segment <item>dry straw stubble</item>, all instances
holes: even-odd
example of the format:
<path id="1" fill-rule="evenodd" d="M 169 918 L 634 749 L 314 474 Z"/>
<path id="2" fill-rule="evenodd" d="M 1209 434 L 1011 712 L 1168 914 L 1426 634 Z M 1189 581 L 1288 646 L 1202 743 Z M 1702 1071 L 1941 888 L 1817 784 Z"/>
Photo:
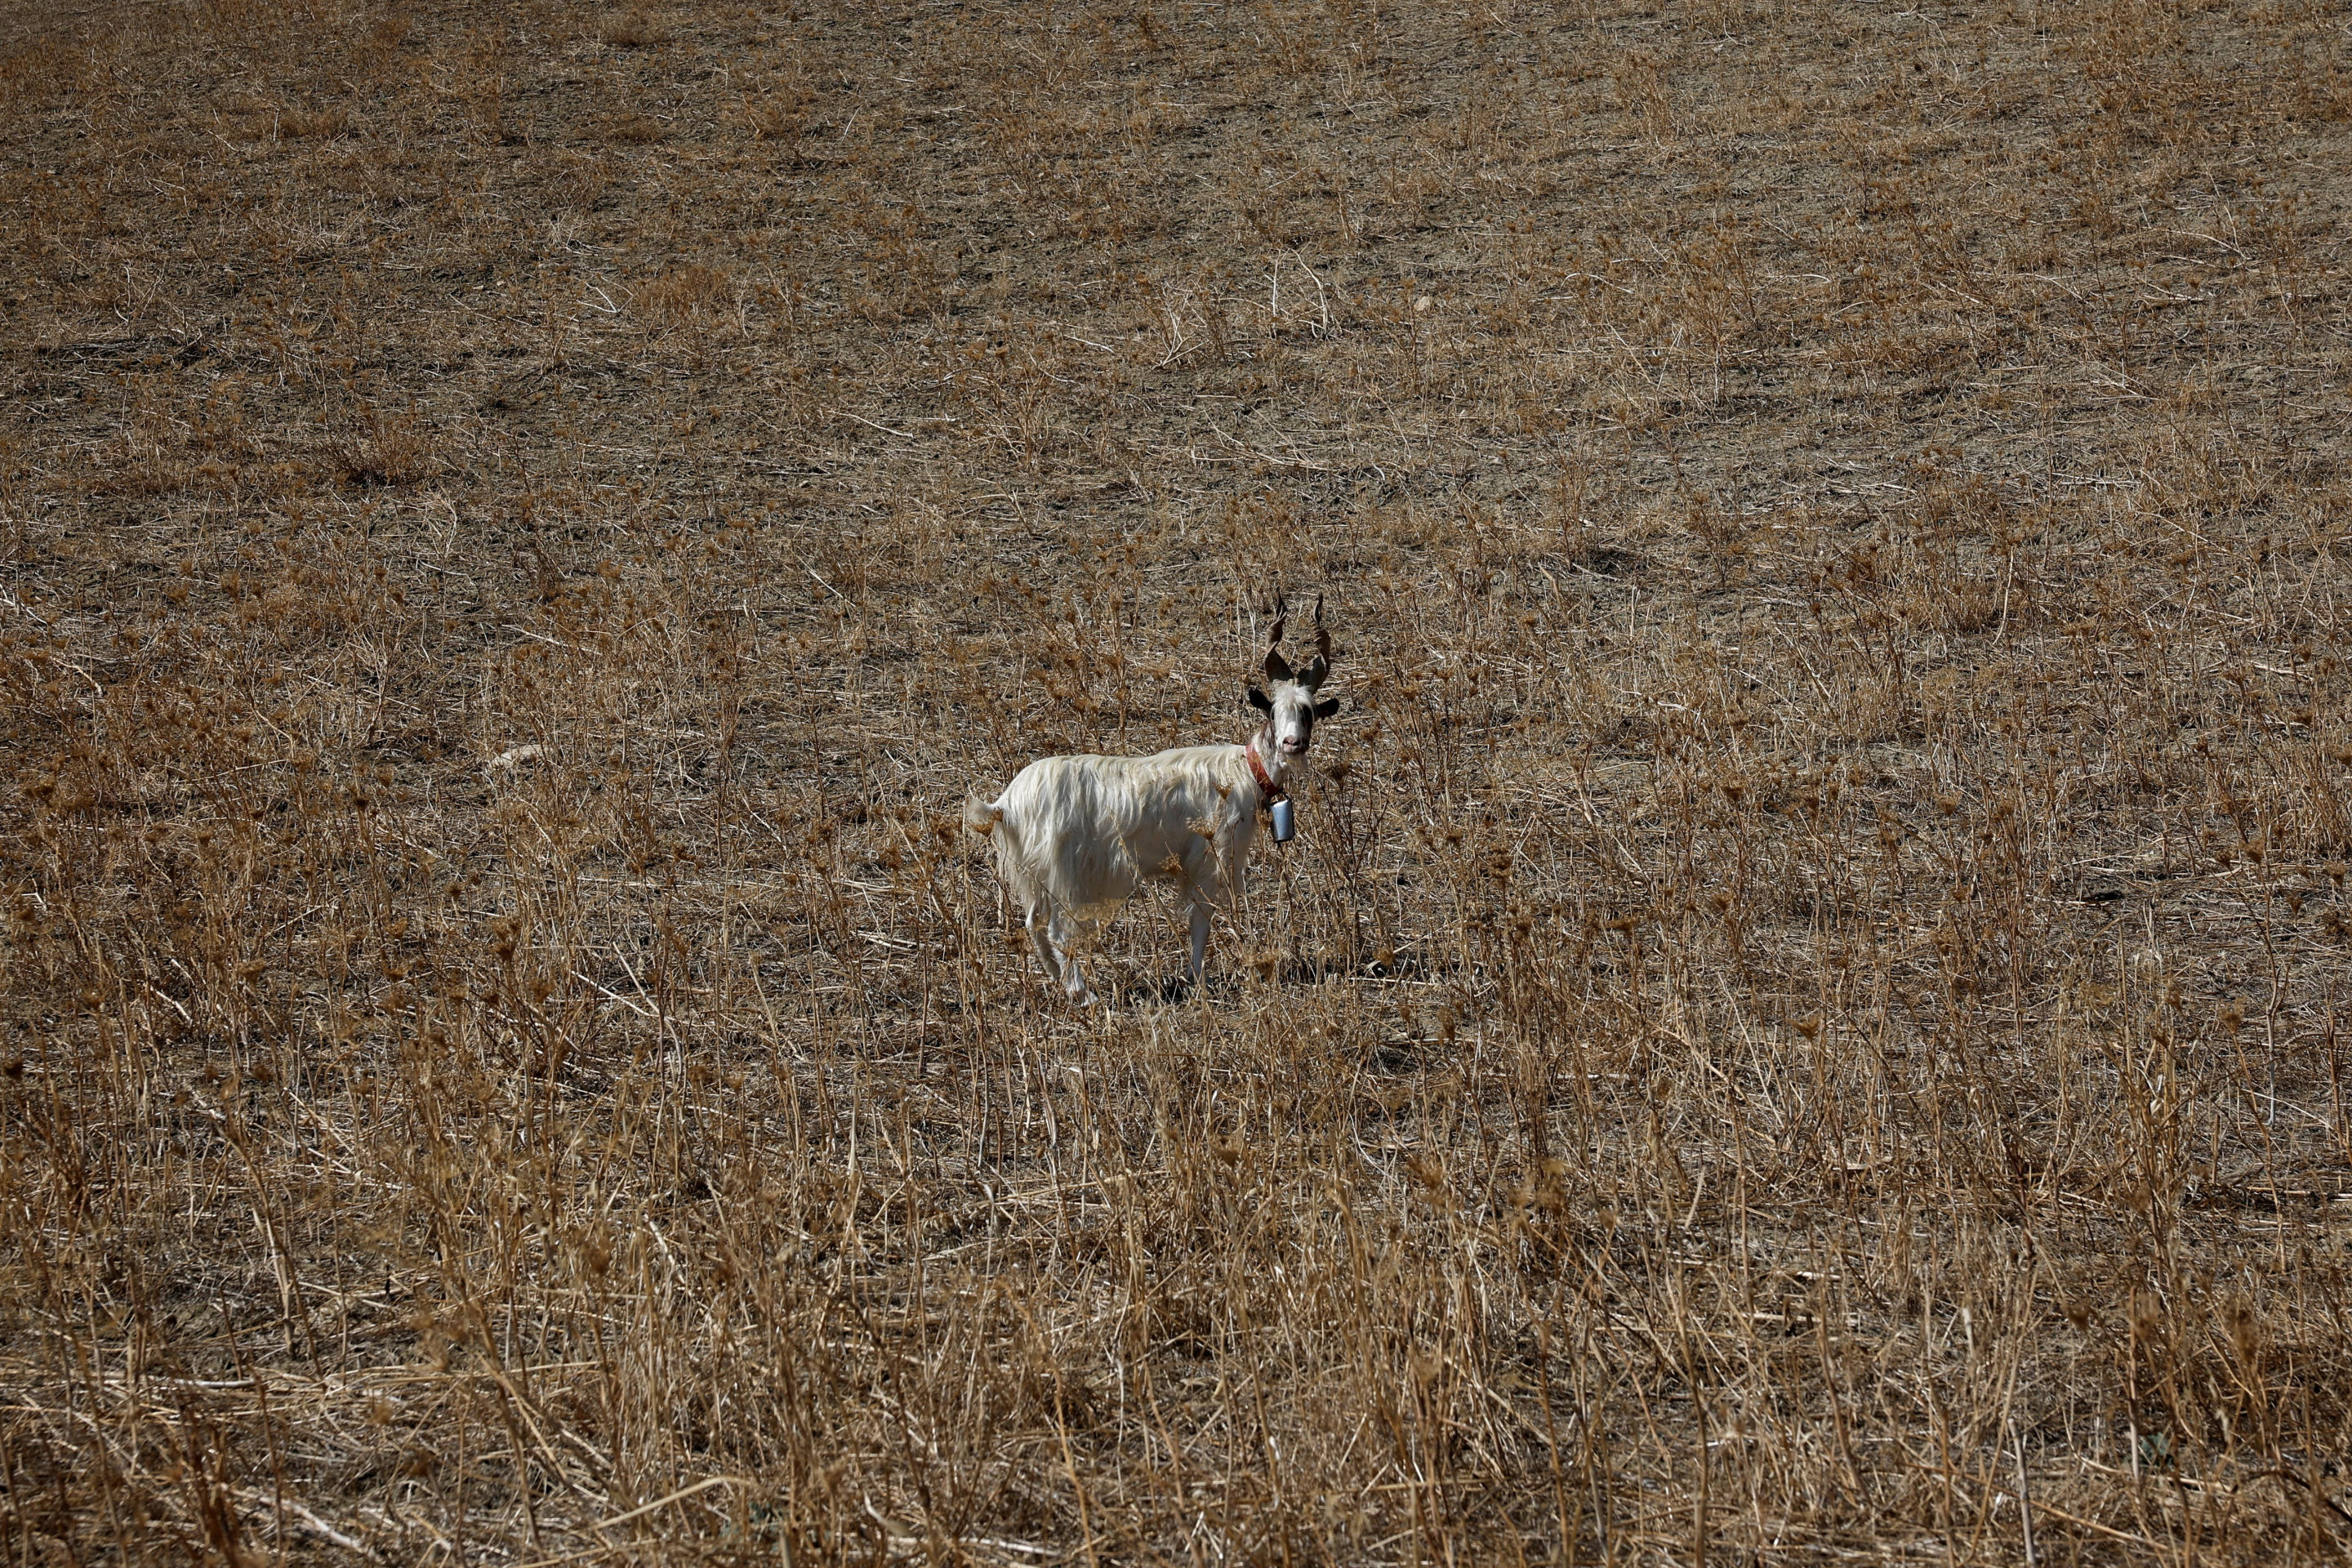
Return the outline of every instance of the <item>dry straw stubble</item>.
<path id="1" fill-rule="evenodd" d="M 1503 1561 L 1826 1557 L 2270 1562 L 2342 1552 L 2347 1161 L 2342 230 L 2347 130 L 2340 29 L 2297 5 L 1377 9 L 1350 4 L 935 10 L 284 5 L 261 0 L 13 23 L 6 35 L 0 600 L 0 1542 L 11 1560 Z M 1182 940 L 1164 907 L 1138 905 L 1096 958 L 1122 1004 L 1100 1020 L 1048 1003 L 956 811 L 1034 754 L 1240 737 L 1254 604 L 1276 580 L 1329 594 L 1350 709 L 1203 994 L 1163 1000 Z"/>

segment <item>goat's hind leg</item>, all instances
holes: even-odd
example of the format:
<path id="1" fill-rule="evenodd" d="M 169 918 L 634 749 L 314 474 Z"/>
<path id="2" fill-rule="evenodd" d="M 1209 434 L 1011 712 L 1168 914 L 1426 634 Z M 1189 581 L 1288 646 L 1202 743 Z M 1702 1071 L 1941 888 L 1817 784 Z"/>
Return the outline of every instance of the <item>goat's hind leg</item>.
<path id="1" fill-rule="evenodd" d="M 1069 954 L 1069 930 L 1058 909 L 1043 896 L 1028 906 L 1024 924 L 1049 982 L 1060 985 L 1075 1003 L 1082 1006 L 1091 1006 L 1095 1000 L 1074 957 Z"/>
<path id="2" fill-rule="evenodd" d="M 1073 949 L 1070 926 L 1057 907 L 1050 923 L 1050 931 L 1053 942 L 1060 949 L 1066 971 L 1065 988 L 1073 1002 L 1080 1007 L 1093 1007 L 1097 998 L 1085 979 Z"/>
<path id="3" fill-rule="evenodd" d="M 1042 899 L 1029 904 L 1024 910 L 1024 927 L 1049 984 L 1059 986 L 1065 984 L 1061 959 L 1049 934 L 1050 908 Z"/>

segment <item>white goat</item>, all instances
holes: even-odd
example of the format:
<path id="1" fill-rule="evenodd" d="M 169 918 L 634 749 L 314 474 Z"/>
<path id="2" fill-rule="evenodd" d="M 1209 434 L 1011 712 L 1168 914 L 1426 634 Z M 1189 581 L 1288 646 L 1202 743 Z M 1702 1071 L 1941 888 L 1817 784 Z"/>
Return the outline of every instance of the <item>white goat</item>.
<path id="1" fill-rule="evenodd" d="M 967 805 L 966 826 L 993 838 L 1001 877 L 1023 911 L 1024 927 L 1045 973 L 1082 1007 L 1096 1000 L 1069 950 L 1072 921 L 1098 926 L 1147 879 L 1177 883 L 1190 902 L 1190 976 L 1196 984 L 1202 974 L 1213 904 L 1236 900 L 1262 806 L 1280 799 L 1286 769 L 1307 751 L 1315 722 L 1339 710 L 1338 700 L 1315 698 L 1329 669 L 1330 642 L 1316 609 L 1317 656 L 1305 668 L 1294 671 L 1279 651 L 1284 622 L 1280 603 L 1264 666 L 1267 689 L 1250 685 L 1246 700 L 1267 717 L 1246 743 L 1180 747 L 1142 757 L 1060 756 L 1034 761 L 1018 773 L 997 801 Z"/>

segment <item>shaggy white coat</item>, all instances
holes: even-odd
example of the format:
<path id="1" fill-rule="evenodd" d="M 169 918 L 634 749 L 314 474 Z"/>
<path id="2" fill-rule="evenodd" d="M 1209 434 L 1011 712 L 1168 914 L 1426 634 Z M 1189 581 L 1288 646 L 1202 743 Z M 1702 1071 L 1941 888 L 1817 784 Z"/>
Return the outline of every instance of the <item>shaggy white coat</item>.
<path id="1" fill-rule="evenodd" d="M 1213 907 L 1236 903 L 1261 805 L 1281 788 L 1286 764 L 1307 753 L 1317 721 L 1339 711 L 1339 702 L 1316 696 L 1330 668 L 1331 647 L 1318 596 L 1315 616 L 1316 657 L 1305 668 L 1294 669 L 1278 651 L 1286 624 L 1279 598 L 1264 668 L 1267 689 L 1249 689 L 1248 702 L 1266 718 L 1249 743 L 1181 747 L 1138 758 L 1086 754 L 1042 759 L 1021 770 L 997 801 L 968 805 L 966 825 L 994 840 L 1001 878 L 1023 911 L 1024 927 L 1045 973 L 1083 1006 L 1096 1000 L 1068 947 L 1072 922 L 1098 926 L 1148 879 L 1175 882 L 1190 903 L 1190 975 L 1202 979 Z"/>
<path id="2" fill-rule="evenodd" d="M 1068 948 L 1073 922 L 1098 927 L 1147 879 L 1173 882 L 1191 904 L 1190 973 L 1196 982 L 1202 973 L 1212 907 L 1235 902 L 1265 796 L 1252 774 L 1243 744 L 1178 747 L 1143 757 L 1077 755 L 1045 758 L 1024 767 L 995 802 L 968 806 L 966 823 L 993 839 L 1000 875 L 1023 915 L 1024 927 L 1045 969 L 1083 1006 L 1095 999 Z M 1260 762 L 1278 789 L 1284 767 L 1282 750 L 1260 742 Z"/>

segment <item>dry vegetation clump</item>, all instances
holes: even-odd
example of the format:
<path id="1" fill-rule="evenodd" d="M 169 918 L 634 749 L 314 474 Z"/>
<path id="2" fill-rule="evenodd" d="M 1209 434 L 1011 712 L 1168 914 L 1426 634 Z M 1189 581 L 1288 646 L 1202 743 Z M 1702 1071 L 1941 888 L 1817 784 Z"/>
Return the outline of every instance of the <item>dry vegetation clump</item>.
<path id="1" fill-rule="evenodd" d="M 2352 1541 L 2352 1091 L 2346 217 L 2352 88 L 2340 12 L 2297 3 L 1377 6 L 1356 0 L 873 7 L 184 0 L 16 13 L 0 34 L 0 1560 L 298 1562 L 2334 1562 Z M 1326 728 L 1297 843 L 1266 857 L 1200 994 L 1166 994 L 1183 945 L 1167 906 L 1138 904 L 1089 962 L 1120 1005 L 1080 1017 L 1047 999 L 957 811 L 1035 754 L 1244 735 L 1238 683 L 1275 586 L 1329 595 L 1349 713 Z"/>

